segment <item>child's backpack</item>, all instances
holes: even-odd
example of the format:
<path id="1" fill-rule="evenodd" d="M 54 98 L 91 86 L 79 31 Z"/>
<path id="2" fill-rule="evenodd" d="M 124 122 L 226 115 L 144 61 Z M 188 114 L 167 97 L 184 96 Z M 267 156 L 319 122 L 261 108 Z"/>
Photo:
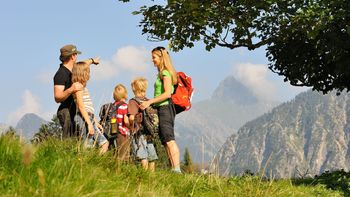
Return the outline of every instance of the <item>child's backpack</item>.
<path id="1" fill-rule="evenodd" d="M 189 76 L 182 72 L 177 72 L 177 77 L 178 83 L 179 84 L 175 85 L 175 89 L 174 92 L 171 97 L 177 114 L 181 112 L 189 110 L 191 107 L 191 101 L 194 89 L 193 90 L 192 84 L 192 80 Z"/>
<path id="2" fill-rule="evenodd" d="M 158 113 L 157 109 L 152 106 L 150 106 L 143 110 L 142 111 L 140 130 L 142 129 L 146 132 L 145 133 L 149 134 L 153 137 L 157 137 L 155 136 L 158 135 L 159 127 L 159 120 Z M 140 105 L 143 101 L 140 99 L 136 97 L 134 97 L 133 100 L 134 100 Z"/>
<path id="3" fill-rule="evenodd" d="M 103 128 L 105 136 L 110 140 L 113 139 L 115 139 L 118 132 L 118 127 L 116 123 L 117 110 L 120 106 L 124 104 L 124 102 L 120 102 L 116 105 L 113 103 L 108 103 L 101 106 L 99 114 L 100 119 L 100 123 Z M 116 127 L 112 129 L 112 125 Z"/>

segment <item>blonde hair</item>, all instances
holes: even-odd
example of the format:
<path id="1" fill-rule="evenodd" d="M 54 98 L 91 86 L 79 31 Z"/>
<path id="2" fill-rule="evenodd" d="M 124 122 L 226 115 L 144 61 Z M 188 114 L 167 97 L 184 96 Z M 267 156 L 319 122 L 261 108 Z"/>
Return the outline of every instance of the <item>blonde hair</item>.
<path id="1" fill-rule="evenodd" d="M 72 82 L 79 82 L 85 87 L 90 77 L 90 66 L 84 62 L 78 62 L 74 64 L 72 71 Z"/>
<path id="2" fill-rule="evenodd" d="M 144 97 L 146 96 L 146 92 L 148 84 L 147 78 L 146 80 L 144 77 L 138 77 L 134 79 L 133 79 L 131 83 L 132 92 L 133 91 L 135 96 L 140 97 Z"/>
<path id="3" fill-rule="evenodd" d="M 177 76 L 175 68 L 174 68 L 168 52 L 164 47 L 157 47 L 152 50 L 152 55 L 153 53 L 156 55 L 160 57 L 161 61 L 160 60 L 160 65 L 157 65 L 159 72 L 159 77 L 162 78 L 162 72 L 165 70 L 169 71 L 171 75 L 172 80 L 172 84 L 175 85 L 177 84 Z"/>
<path id="4" fill-rule="evenodd" d="M 127 91 L 124 85 L 120 84 L 119 84 L 115 86 L 113 94 L 113 97 L 115 101 L 119 101 L 123 99 L 127 99 Z"/>

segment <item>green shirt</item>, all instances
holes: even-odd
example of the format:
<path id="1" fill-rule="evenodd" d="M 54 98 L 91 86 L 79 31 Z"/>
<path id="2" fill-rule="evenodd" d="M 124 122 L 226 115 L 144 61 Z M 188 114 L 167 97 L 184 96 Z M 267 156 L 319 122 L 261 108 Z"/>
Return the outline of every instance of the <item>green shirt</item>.
<path id="1" fill-rule="evenodd" d="M 158 74 L 154 86 L 154 97 L 156 97 L 160 95 L 165 92 L 163 84 L 163 82 L 160 78 Z M 163 101 L 162 102 L 156 103 L 155 104 L 156 107 L 165 105 L 169 104 L 169 99 Z M 165 76 L 170 77 L 170 78 L 172 82 L 172 78 L 171 75 L 168 70 L 163 70 L 162 74 L 163 78 Z M 171 95 L 174 91 L 174 87 L 175 86 L 171 85 Z"/>

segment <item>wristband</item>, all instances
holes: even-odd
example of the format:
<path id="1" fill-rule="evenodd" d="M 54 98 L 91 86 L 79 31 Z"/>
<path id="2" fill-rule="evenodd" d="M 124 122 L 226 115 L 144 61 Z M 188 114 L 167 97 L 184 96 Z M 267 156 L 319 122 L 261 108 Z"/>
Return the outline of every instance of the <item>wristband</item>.
<path id="1" fill-rule="evenodd" d="M 90 58 L 92 62 L 92 64 L 96 64 L 93 58 Z"/>

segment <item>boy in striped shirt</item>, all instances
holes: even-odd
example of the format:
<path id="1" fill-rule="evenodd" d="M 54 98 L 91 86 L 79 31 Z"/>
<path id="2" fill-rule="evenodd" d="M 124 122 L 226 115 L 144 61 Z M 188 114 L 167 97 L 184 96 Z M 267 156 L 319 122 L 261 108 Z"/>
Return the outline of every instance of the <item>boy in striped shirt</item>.
<path id="1" fill-rule="evenodd" d="M 123 103 L 118 107 L 116 115 L 117 123 L 118 127 L 118 131 L 116 140 L 117 144 L 117 160 L 120 161 L 129 161 L 130 155 L 130 146 L 131 146 L 129 126 L 129 120 L 127 115 L 128 113 L 128 106 L 126 102 L 127 98 L 127 91 L 124 85 L 120 84 L 119 84 L 115 86 L 113 95 L 115 102 L 114 104 L 116 105 L 120 104 L 121 101 Z"/>

